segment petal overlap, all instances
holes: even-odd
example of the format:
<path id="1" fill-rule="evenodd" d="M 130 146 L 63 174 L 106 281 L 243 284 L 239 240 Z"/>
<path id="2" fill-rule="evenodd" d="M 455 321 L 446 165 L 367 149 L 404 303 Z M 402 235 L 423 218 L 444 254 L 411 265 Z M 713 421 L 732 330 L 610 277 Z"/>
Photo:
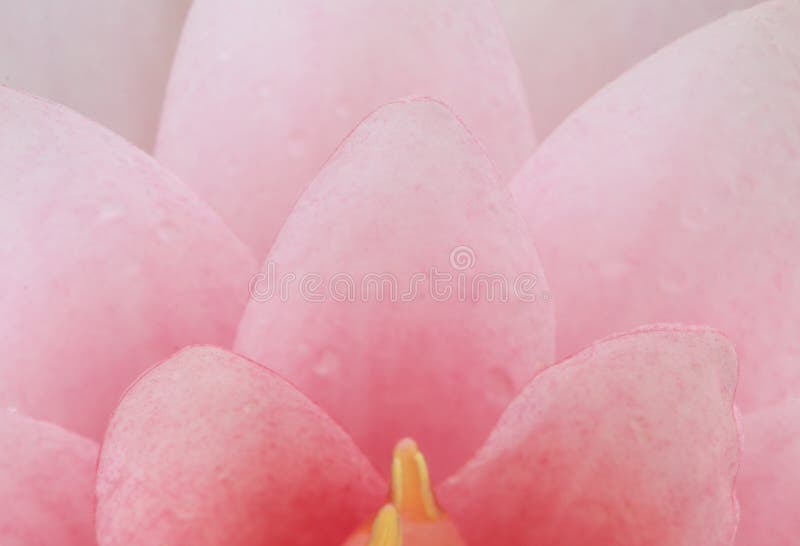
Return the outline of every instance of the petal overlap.
<path id="1" fill-rule="evenodd" d="M 232 544 L 239 546 L 338 544 L 385 499 L 386 486 L 347 435 L 325 414 L 288 383 L 263 366 L 215 347 L 187 348 L 148 372 L 128 391 L 114 415 L 101 451 L 97 484 L 97 535 L 100 546 L 151 546 L 157 544 L 209 546 Z"/>
<path id="2" fill-rule="evenodd" d="M 547 135 L 573 111 L 600 89 L 640 61 L 677 38 L 732 11 L 753 5 L 759 0 L 680 0 L 669 2 L 658 0 L 582 0 L 567 2 L 544 0 L 497 0 L 498 5 L 527 91 L 533 124 L 540 137 Z"/>
<path id="3" fill-rule="evenodd" d="M 188 344 L 206 342 L 229 346 L 247 298 L 247 282 L 257 268 L 249 252 L 212 210 L 149 157 L 110 132 L 61 107 L 0 87 L 0 261 L 4 266 L 0 270 L 0 344 L 4 349 L 0 365 L 0 403 L 91 437 L 100 438 L 123 389 L 147 367 Z"/>
<path id="4" fill-rule="evenodd" d="M 0 49 L 0 84 L 45 97 L 68 106 L 105 125 L 144 149 L 152 150 L 168 76 L 180 32 L 190 0 L 106 0 L 102 2 L 63 2 L 47 0 L 27 0 L 23 2 L 3 2 L 0 20 L 0 35 L 3 39 Z"/>
<path id="5" fill-rule="evenodd" d="M 26 416 L 0 409 L 0 514 L 0 542 L 5 546 L 90 546 L 95 543 L 93 520 L 94 498 L 94 479 L 98 448 L 95 442 L 66 431 L 55 425 L 34 420 Z"/>
<path id="6" fill-rule="evenodd" d="M 565 123 L 541 146 L 511 187 L 532 229 L 553 287 L 559 326 L 557 348 L 559 355 L 566 355 L 600 337 L 644 323 L 671 321 L 713 325 L 731 335 L 737 345 L 742 377 L 738 401 L 745 412 L 800 392 L 800 306 L 794 304 L 800 297 L 800 186 L 797 182 L 800 169 L 800 32 L 800 5 L 792 1 L 772 1 L 728 17 L 694 33 L 664 49 L 606 88 Z"/>
<path id="7" fill-rule="evenodd" d="M 428 99 L 391 103 L 372 114 L 348 138 L 299 201 L 280 234 L 264 266 L 265 284 L 257 289 L 240 326 L 235 347 L 240 353 L 276 368 L 343 425 L 379 469 L 386 470 L 395 442 L 408 435 L 424 446 L 434 477 L 444 477 L 476 449 L 513 395 L 540 369 L 552 362 L 553 310 L 547 298 L 547 285 L 527 229 L 482 148 L 446 106 Z"/>
<path id="8" fill-rule="evenodd" d="M 219 211 L 262 259 L 294 203 L 350 130 L 372 110 L 391 100 L 410 95 L 433 96 L 450 104 L 482 140 L 508 181 L 535 146 L 524 93 L 501 23 L 491 0 L 460 1 L 456 0 L 338 0 L 335 5 L 313 0 L 248 0 L 232 4 L 226 0 L 195 0 L 179 48 L 168 91 L 156 153 L 157 157 L 186 180 Z"/>
<path id="9" fill-rule="evenodd" d="M 732 402 L 736 381 L 736 356 L 727 339 L 710 330 L 658 325 L 608 339 L 540 373 L 512 403 L 478 455 L 439 490 L 439 499 L 460 527 L 469 544 L 502 544 L 508 546 L 582 546 L 588 544 L 674 546 L 688 545 L 730 546 L 736 526 L 737 508 L 732 494 L 740 449 Z"/>

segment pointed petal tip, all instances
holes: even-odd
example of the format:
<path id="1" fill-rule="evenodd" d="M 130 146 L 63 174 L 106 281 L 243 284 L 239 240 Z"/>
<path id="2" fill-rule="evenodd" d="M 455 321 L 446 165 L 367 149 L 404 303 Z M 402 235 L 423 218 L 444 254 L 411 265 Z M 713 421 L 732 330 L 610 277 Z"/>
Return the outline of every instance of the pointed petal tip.
<path id="1" fill-rule="evenodd" d="M 394 102 L 377 109 L 354 130 L 302 195 L 274 244 L 263 268 L 301 278 L 317 276 L 320 300 L 292 286 L 288 295 L 248 304 L 234 347 L 237 351 L 277 369 L 333 415 L 363 447 L 375 465 L 388 473 L 386 462 L 397 439 L 411 435 L 425 446 L 434 482 L 456 468 L 475 449 L 514 392 L 552 359 L 554 326 L 552 305 L 537 297 L 547 291 L 547 283 L 526 226 L 483 149 L 445 105 L 425 98 Z M 459 408 L 457 415 L 418 403 L 422 398 Z M 347 295 L 337 293 L 336 279 L 352 283 Z M 434 283 L 436 273 L 449 274 L 454 282 L 439 284 Z M 534 294 L 518 293 L 519 280 L 527 281 Z M 457 279 L 462 277 L 469 293 L 458 293 Z M 377 292 L 372 282 L 378 274 L 382 291 Z M 363 413 L 365 405 L 374 409 L 368 416 Z M 273 284 L 276 289 L 281 277 L 276 273 Z"/>
<path id="2" fill-rule="evenodd" d="M 739 437 L 733 411 L 736 360 L 732 345 L 715 330 L 659 324 L 608 338 L 540 373 L 511 404 L 476 457 L 440 488 L 440 498 L 469 541 L 478 544 L 498 541 L 512 546 L 553 542 L 570 546 L 594 542 L 718 544 L 732 539 L 738 515 L 733 490 L 739 454 Z"/>
<path id="3" fill-rule="evenodd" d="M 215 347 L 193 347 L 183 350 L 147 373 L 125 396 L 112 419 L 100 457 L 97 484 L 97 534 L 100 546 L 168 544 L 216 544 L 232 541 L 243 546 L 270 543 L 309 545 L 342 538 L 385 498 L 386 485 L 339 426 L 288 383 L 263 366 Z"/>

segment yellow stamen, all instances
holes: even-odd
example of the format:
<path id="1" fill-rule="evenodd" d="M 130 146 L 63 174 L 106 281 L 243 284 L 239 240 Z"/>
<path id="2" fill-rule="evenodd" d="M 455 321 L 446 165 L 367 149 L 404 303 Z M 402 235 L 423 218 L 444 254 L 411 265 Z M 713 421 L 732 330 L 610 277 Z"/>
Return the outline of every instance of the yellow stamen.
<path id="1" fill-rule="evenodd" d="M 380 510 L 375 519 L 373 524 L 368 546 L 402 546 L 402 536 L 400 526 L 400 518 L 398 512 L 394 506 L 387 504 Z"/>
<path id="2" fill-rule="evenodd" d="M 410 439 L 403 439 L 395 446 L 392 467 L 392 475 L 391 492 L 392 502 L 402 516 L 414 519 L 429 520 L 437 520 L 441 515 L 433 494 L 426 462 L 416 443 Z"/>
<path id="3" fill-rule="evenodd" d="M 438 546 L 466 546 L 456 525 L 436 503 L 432 489 L 426 461 L 413 440 L 406 439 L 399 442 L 394 449 L 391 473 L 391 488 L 389 504 L 385 505 L 369 523 L 365 523 L 353 532 L 345 542 L 344 546 L 425 546 L 434 544 Z"/>

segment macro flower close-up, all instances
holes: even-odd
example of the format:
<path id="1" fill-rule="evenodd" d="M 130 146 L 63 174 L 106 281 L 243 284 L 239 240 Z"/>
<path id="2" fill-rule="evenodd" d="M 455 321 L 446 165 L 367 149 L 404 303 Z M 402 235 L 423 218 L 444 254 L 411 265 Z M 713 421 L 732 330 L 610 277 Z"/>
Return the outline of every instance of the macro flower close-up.
<path id="1" fill-rule="evenodd" d="M 800 546 L 800 2 L 796 0 L 409 0 L 117 0 L 76 2 L 0 2 L 0 535 L 2 546 Z"/>

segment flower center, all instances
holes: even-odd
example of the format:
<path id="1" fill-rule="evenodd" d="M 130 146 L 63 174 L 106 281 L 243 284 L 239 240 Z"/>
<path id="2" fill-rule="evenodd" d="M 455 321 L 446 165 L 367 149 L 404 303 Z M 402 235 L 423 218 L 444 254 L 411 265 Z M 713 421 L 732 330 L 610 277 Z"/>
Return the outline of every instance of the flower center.
<path id="1" fill-rule="evenodd" d="M 345 542 L 343 546 L 464 546 L 464 542 L 452 520 L 443 512 L 436 502 L 431 485 L 427 465 L 424 457 L 413 440 L 405 439 L 399 442 L 395 448 L 392 463 L 390 501 L 380 509 L 374 518 L 357 529 Z"/>

